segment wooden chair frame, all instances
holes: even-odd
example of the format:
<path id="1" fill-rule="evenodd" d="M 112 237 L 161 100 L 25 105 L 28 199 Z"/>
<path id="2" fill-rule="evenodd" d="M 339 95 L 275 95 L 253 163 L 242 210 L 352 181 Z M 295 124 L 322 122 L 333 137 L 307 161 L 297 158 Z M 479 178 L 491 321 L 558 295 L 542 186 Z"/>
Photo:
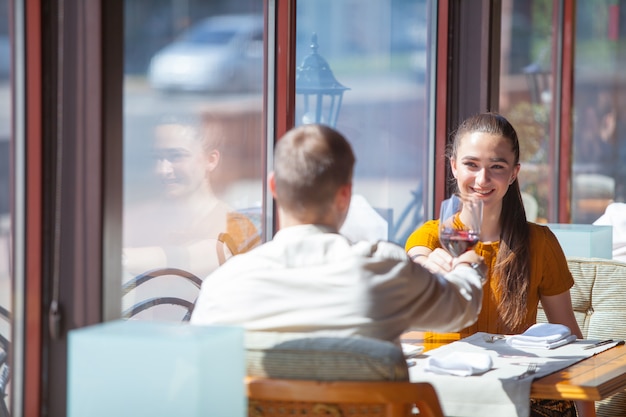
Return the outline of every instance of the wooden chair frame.
<path id="1" fill-rule="evenodd" d="M 386 381 L 321 381 L 280 379 L 247 377 L 246 382 L 248 401 L 248 417 L 254 417 L 279 415 L 272 412 L 271 408 L 283 408 L 291 403 L 298 407 L 298 415 L 326 415 L 335 417 L 367 415 L 358 413 L 359 406 L 368 405 L 382 405 L 380 416 L 391 417 L 406 417 L 415 415 L 412 410 L 417 407 L 420 417 L 444 417 L 436 392 L 430 383 L 421 383 Z M 349 413 L 344 411 L 347 405 L 353 406 Z M 272 406 L 272 403 L 279 403 L 279 406 Z M 309 414 L 303 410 L 311 410 Z"/>

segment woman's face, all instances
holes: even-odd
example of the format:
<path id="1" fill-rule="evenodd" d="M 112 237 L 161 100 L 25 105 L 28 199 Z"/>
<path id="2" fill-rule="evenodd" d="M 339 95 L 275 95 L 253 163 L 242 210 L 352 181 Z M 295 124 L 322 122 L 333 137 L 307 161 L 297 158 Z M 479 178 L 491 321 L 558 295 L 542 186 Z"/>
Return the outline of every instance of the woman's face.
<path id="1" fill-rule="evenodd" d="M 451 166 L 453 174 L 456 179 L 459 190 L 462 194 L 469 194 L 483 200 L 485 208 L 501 205 L 501 202 L 509 187 L 517 177 L 520 167 L 515 161 L 515 156 L 509 139 L 498 135 L 479 132 L 466 133 L 461 139 L 457 151 L 456 157 L 451 159 Z"/>
<path id="2" fill-rule="evenodd" d="M 206 187 L 207 179 L 208 162 L 199 140 L 193 137 L 181 127 L 176 125 L 166 125 L 157 127 L 155 138 L 154 150 L 156 162 L 156 171 L 166 195 L 173 198 L 188 196 Z"/>

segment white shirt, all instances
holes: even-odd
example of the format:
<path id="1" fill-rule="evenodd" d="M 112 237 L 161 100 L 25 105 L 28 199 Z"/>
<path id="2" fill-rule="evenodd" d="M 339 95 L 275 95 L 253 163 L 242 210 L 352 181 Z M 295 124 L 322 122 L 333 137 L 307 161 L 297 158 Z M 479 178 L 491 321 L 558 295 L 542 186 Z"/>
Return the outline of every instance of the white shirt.
<path id="1" fill-rule="evenodd" d="M 432 275 L 409 259 L 402 247 L 389 242 L 360 242 L 353 244 L 346 238 L 322 226 L 303 225 L 281 229 L 272 240 L 248 252 L 231 258 L 204 281 L 191 320 L 191 324 L 214 324 L 241 325 L 249 330 L 296 332 L 320 332 L 337 336 L 351 336 L 358 335 L 394 341 L 409 328 L 438 331 L 455 331 L 474 323 L 480 310 L 482 298 L 482 288 L 479 275 L 471 267 L 461 265 L 444 277 Z"/>

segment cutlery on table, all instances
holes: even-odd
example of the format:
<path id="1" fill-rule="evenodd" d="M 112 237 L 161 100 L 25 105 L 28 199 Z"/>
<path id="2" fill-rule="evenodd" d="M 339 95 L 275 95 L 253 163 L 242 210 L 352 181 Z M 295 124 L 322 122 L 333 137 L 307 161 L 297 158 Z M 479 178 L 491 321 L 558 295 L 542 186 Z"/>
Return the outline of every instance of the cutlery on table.
<path id="1" fill-rule="evenodd" d="M 585 347 L 582 349 L 586 350 L 591 349 L 612 343 L 617 343 L 616 346 L 622 345 L 626 342 L 623 340 L 606 339 Z"/>
<path id="2" fill-rule="evenodd" d="M 485 335 L 484 337 L 484 341 L 488 343 L 494 343 L 499 340 L 505 339 L 505 337 L 506 336 L 497 334 L 495 335 Z"/>
<path id="3" fill-rule="evenodd" d="M 526 371 L 516 377 L 516 379 L 523 379 L 530 376 L 534 374 L 538 371 L 538 367 L 537 363 L 533 362 L 529 363 L 527 368 Z"/>

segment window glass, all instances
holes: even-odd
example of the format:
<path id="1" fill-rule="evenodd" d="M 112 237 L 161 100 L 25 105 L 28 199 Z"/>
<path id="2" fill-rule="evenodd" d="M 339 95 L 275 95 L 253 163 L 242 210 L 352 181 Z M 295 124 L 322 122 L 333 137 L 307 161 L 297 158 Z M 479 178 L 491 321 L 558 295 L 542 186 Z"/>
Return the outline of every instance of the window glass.
<path id="1" fill-rule="evenodd" d="M 224 0 L 220 1 L 184 0 L 141 1 L 127 0 L 125 6 L 124 162 L 123 316 L 138 319 L 181 320 L 185 318 L 189 304 L 195 300 L 199 282 L 228 258 L 258 245 L 262 235 L 263 158 L 264 138 L 262 107 L 263 70 L 263 0 Z M 166 304 L 153 306 L 152 298 L 158 298 Z"/>
<path id="2" fill-rule="evenodd" d="M 10 382 L 9 346 L 11 339 L 11 324 L 10 317 L 12 309 L 11 301 L 12 291 L 12 283 L 11 256 L 12 250 L 11 227 L 11 206 L 10 181 L 11 173 L 10 169 L 11 143 L 11 125 L 12 111 L 11 100 L 12 86 L 10 76 L 12 59 L 9 32 L 8 5 L 6 1 L 0 0 L 0 415 L 8 415 L 11 397 Z"/>
<path id="3" fill-rule="evenodd" d="M 403 246 L 408 236 L 423 220 L 425 197 L 428 193 L 428 176 L 432 166 L 430 161 L 431 143 L 429 139 L 429 32 L 434 21 L 429 17 L 433 6 L 427 0 L 398 0 L 383 2 L 376 0 L 297 0 L 297 58 L 299 69 L 305 69 L 313 54 L 324 59 L 338 83 L 333 86 L 301 83 L 307 78 L 301 71 L 297 74 L 295 124 L 319 122 L 335 126 L 351 142 L 357 158 L 353 188 L 354 196 L 348 217 L 341 232 L 352 238 L 388 239 Z M 323 104 L 317 106 L 318 92 L 323 98 Z"/>
<path id="4" fill-rule="evenodd" d="M 622 23 L 626 6 L 623 1 L 599 0 L 592 2 L 577 2 L 575 42 L 574 93 L 573 153 L 571 209 L 573 223 L 591 223 L 604 213 L 606 206 L 613 201 L 625 202 L 626 196 L 626 139 L 624 126 L 626 122 L 626 80 L 623 75 L 622 57 L 626 58 L 626 46 L 622 41 L 626 36 L 626 26 Z"/>
<path id="5" fill-rule="evenodd" d="M 553 23 L 553 2 L 549 0 L 504 0 L 502 6 L 500 85 L 500 111 L 513 125 L 517 131 L 520 143 L 520 155 L 521 169 L 519 178 L 528 220 L 540 222 L 556 222 L 555 214 L 550 211 L 552 194 L 557 184 L 552 179 L 557 177 L 553 174 L 554 164 L 550 162 L 554 153 L 549 138 L 556 119 L 551 116 L 551 106 L 553 94 L 553 84 L 552 59 L 554 48 Z"/>

